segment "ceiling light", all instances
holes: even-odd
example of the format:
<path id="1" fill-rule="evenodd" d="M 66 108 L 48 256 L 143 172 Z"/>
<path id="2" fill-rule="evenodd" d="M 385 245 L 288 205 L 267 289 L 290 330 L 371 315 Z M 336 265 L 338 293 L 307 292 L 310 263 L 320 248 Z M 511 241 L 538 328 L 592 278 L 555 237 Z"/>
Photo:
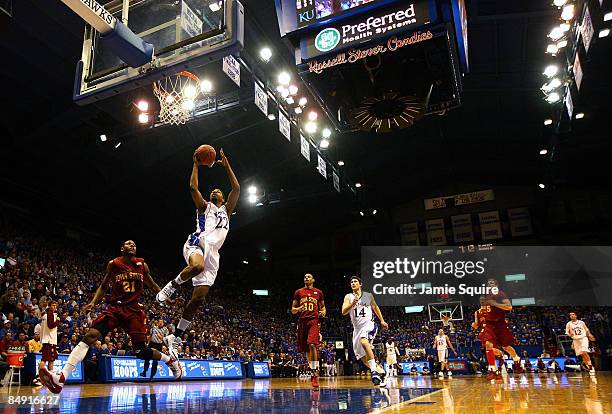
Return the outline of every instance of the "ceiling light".
<path id="1" fill-rule="evenodd" d="M 556 65 L 550 65 L 546 67 L 543 73 L 546 77 L 551 78 L 557 74 L 559 70 L 559 67 Z"/>
<path id="2" fill-rule="evenodd" d="M 324 128 L 322 132 L 322 136 L 325 138 L 329 138 L 331 135 L 331 130 L 328 128 Z"/>
<path id="3" fill-rule="evenodd" d="M 195 107 L 195 102 L 192 100 L 184 100 L 182 104 L 182 108 L 187 111 L 192 111 Z"/>
<path id="4" fill-rule="evenodd" d="M 556 27 L 552 29 L 548 36 L 549 37 L 555 41 L 560 39 L 564 36 L 564 32 L 563 28 L 560 27 Z"/>
<path id="5" fill-rule="evenodd" d="M 556 46 L 557 46 L 558 50 L 559 49 L 566 47 L 568 42 L 566 41 L 568 40 L 562 40 L 558 42 Z"/>
<path id="6" fill-rule="evenodd" d="M 553 92 L 547 96 L 546 100 L 550 103 L 554 103 L 558 102 L 561 98 L 559 94 L 557 92 Z"/>
<path id="7" fill-rule="evenodd" d="M 329 146 L 329 140 L 325 139 L 322 139 L 320 142 L 320 148 L 325 149 L 327 149 Z"/>
<path id="8" fill-rule="evenodd" d="M 310 111 L 308 114 L 308 119 L 311 121 L 316 121 L 318 117 L 318 116 L 317 112 L 313 111 Z"/>
<path id="9" fill-rule="evenodd" d="M 344 161 L 340 160 L 339 162 L 338 160 L 338 165 L 340 166 L 344 166 L 345 165 Z"/>
<path id="10" fill-rule="evenodd" d="M 559 25 L 559 27 L 564 33 L 570 30 L 571 26 L 569 23 L 563 23 Z"/>
<path id="11" fill-rule="evenodd" d="M 289 95 L 289 90 L 287 88 L 283 88 L 282 92 L 281 90 L 281 95 L 283 98 L 287 98 Z"/>
<path id="12" fill-rule="evenodd" d="M 187 85 L 183 90 L 183 92 L 184 96 L 188 99 L 194 99 L 197 93 L 195 86 L 191 85 Z"/>
<path id="13" fill-rule="evenodd" d="M 221 1 L 217 2 L 216 1 L 209 4 L 209 7 L 211 11 L 216 12 L 220 10 L 221 8 Z"/>
<path id="14" fill-rule="evenodd" d="M 307 132 L 310 134 L 314 134 L 317 130 L 317 126 L 316 122 L 310 121 L 311 122 L 307 122 L 304 127 L 306 132 Z"/>
<path id="15" fill-rule="evenodd" d="M 260 57 L 263 61 L 267 62 L 271 59 L 272 55 L 272 52 L 270 48 L 266 47 L 265 47 L 260 50 Z"/>
<path id="16" fill-rule="evenodd" d="M 247 190 L 249 195 L 253 195 L 256 194 L 257 190 L 258 189 L 254 186 L 249 186 L 248 190 Z"/>
<path id="17" fill-rule="evenodd" d="M 119 142 L 113 147 L 116 149 L 120 147 L 121 146 L 121 142 Z"/>
<path id="18" fill-rule="evenodd" d="M 200 86 L 203 93 L 209 93 L 212 91 L 213 87 L 213 86 L 210 80 L 206 79 L 203 79 Z"/>
<path id="19" fill-rule="evenodd" d="M 610 29 L 607 28 L 605 29 L 600 30 L 598 36 L 599 38 L 603 38 L 608 36 L 610 32 Z"/>
<path id="20" fill-rule="evenodd" d="M 276 119 L 276 116 L 273 114 L 269 114 L 268 117 L 268 119 L 272 121 Z"/>
<path id="21" fill-rule="evenodd" d="M 584 118 L 585 114 L 583 113 L 577 113 L 575 117 L 576 119 L 580 119 Z"/>
<path id="22" fill-rule="evenodd" d="M 608 21 L 612 20 L 612 12 L 609 12 L 605 14 L 603 19 L 604 21 Z"/>
<path id="23" fill-rule="evenodd" d="M 539 153 L 541 155 L 546 155 L 548 152 L 548 150 L 546 149 L 541 149 Z"/>
<path id="24" fill-rule="evenodd" d="M 564 6 L 562 11 L 561 18 L 566 21 L 569 21 L 573 19 L 575 12 L 575 6 L 572 4 L 571 4 Z"/>
<path id="25" fill-rule="evenodd" d="M 295 109 L 294 107 L 294 112 L 297 114 L 301 114 L 302 112 L 302 108 L 300 107 L 296 107 Z"/>
<path id="26" fill-rule="evenodd" d="M 549 44 L 547 47 L 546 52 L 547 53 L 554 55 L 558 52 L 559 49 L 557 45 L 553 44 Z"/>
<path id="27" fill-rule="evenodd" d="M 105 134 L 101 134 L 100 137 L 101 142 L 106 142 L 107 140 L 107 136 Z"/>
<path id="28" fill-rule="evenodd" d="M 291 81 L 291 77 L 289 73 L 285 71 L 282 71 L 278 76 L 278 82 L 282 85 L 289 85 L 290 81 Z"/>
<path id="29" fill-rule="evenodd" d="M 355 182 L 355 187 L 357 188 L 361 188 L 362 184 L 361 186 L 361 183 L 357 182 L 356 184 Z"/>
<path id="30" fill-rule="evenodd" d="M 363 218 L 364 214 L 363 211 L 360 211 L 359 213 Z"/>
<path id="31" fill-rule="evenodd" d="M 376 215 L 377 214 L 377 210 L 375 208 L 372 212 L 373 215 Z"/>
<path id="32" fill-rule="evenodd" d="M 243 260 L 242 263 L 246 265 L 250 264 L 249 263 L 247 260 Z"/>
<path id="33" fill-rule="evenodd" d="M 539 188 L 544 189 L 546 187 L 545 184 L 541 183 L 537 186 L 539 186 Z"/>
<path id="34" fill-rule="evenodd" d="M 295 85 L 290 85 L 288 89 L 289 89 L 290 95 L 296 95 L 298 92 L 298 87 Z"/>
<path id="35" fill-rule="evenodd" d="M 567 3 L 567 0 L 554 0 L 553 3 L 555 6 L 560 7 L 561 7 Z"/>
<path id="36" fill-rule="evenodd" d="M 553 90 L 556 89 L 562 85 L 562 83 L 560 79 L 558 78 L 554 78 L 548 83 L 543 85 L 542 90 L 548 92 Z"/>
<path id="37" fill-rule="evenodd" d="M 299 105 L 303 107 L 304 106 L 307 104 L 307 98 L 305 97 L 301 97 L 299 100 Z"/>
<path id="38" fill-rule="evenodd" d="M 257 202 L 257 196 L 252 194 L 253 195 L 249 195 L 248 198 L 249 203 L 254 204 Z"/>
<path id="39" fill-rule="evenodd" d="M 553 122 L 553 120 L 551 119 L 547 119 L 544 121 L 544 125 L 547 126 L 552 124 Z"/>
<path id="40" fill-rule="evenodd" d="M 137 107 L 140 111 L 144 112 L 148 111 L 149 103 L 145 100 L 141 100 L 137 103 Z"/>
<path id="41" fill-rule="evenodd" d="M 149 121 L 149 115 L 146 113 L 140 113 L 138 117 L 138 122 L 142 124 L 147 124 Z"/>
<path id="42" fill-rule="evenodd" d="M 294 100 L 293 97 L 290 96 L 286 98 L 286 100 L 287 104 L 292 105 L 294 104 Z"/>

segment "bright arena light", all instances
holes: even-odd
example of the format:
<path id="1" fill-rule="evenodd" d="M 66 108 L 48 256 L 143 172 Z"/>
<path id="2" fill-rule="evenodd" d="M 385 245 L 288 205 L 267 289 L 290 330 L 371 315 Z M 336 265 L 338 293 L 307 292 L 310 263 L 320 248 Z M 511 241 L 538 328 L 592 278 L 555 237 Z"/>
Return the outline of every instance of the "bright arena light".
<path id="1" fill-rule="evenodd" d="M 140 113 L 138 117 L 138 122 L 142 124 L 145 124 L 149 122 L 149 115 L 146 113 Z"/>
<path id="2" fill-rule="evenodd" d="M 554 0 L 553 3 L 555 6 L 560 7 L 561 7 L 567 3 L 567 0 Z"/>
<path id="3" fill-rule="evenodd" d="M 272 121 L 276 119 L 276 116 L 273 114 L 269 114 L 268 117 L 268 119 Z"/>
<path id="4" fill-rule="evenodd" d="M 320 148 L 325 149 L 327 149 L 329 146 L 329 140 L 325 139 L 322 139 L 320 142 Z"/>
<path id="5" fill-rule="evenodd" d="M 197 91 L 194 85 L 188 85 L 184 88 L 183 92 L 184 96 L 188 99 L 193 99 L 196 97 Z"/>
<path id="6" fill-rule="evenodd" d="M 361 188 L 362 184 L 361 186 L 361 183 L 357 182 L 356 184 L 355 182 L 355 187 L 357 188 Z"/>
<path id="7" fill-rule="evenodd" d="M 148 111 L 149 105 L 148 101 L 144 100 L 140 100 L 137 104 L 137 108 L 141 111 L 145 112 Z"/>
<path id="8" fill-rule="evenodd" d="M 559 27 L 556 27 L 552 29 L 548 36 L 549 37 L 555 41 L 561 39 L 564 35 L 565 32 L 564 32 L 563 28 Z"/>
<path id="9" fill-rule="evenodd" d="M 203 93 L 209 93 L 212 91 L 213 87 L 213 86 L 210 80 L 206 79 L 202 79 L 201 82 L 200 86 Z"/>
<path id="10" fill-rule="evenodd" d="M 559 48 L 557 45 L 553 44 L 549 44 L 547 47 L 546 52 L 547 53 L 554 55 L 557 53 L 558 53 Z"/>
<path id="11" fill-rule="evenodd" d="M 257 201 L 257 196 L 255 195 L 249 195 L 248 198 L 248 202 L 252 204 L 255 204 Z"/>
<path id="12" fill-rule="evenodd" d="M 288 72 L 284 71 L 278 75 L 278 82 L 282 85 L 289 85 L 289 84 L 291 80 L 291 76 Z"/>
<path id="13" fill-rule="evenodd" d="M 298 92 L 298 87 L 295 85 L 290 85 L 288 89 L 289 89 L 290 95 L 296 95 Z"/>
<path id="14" fill-rule="evenodd" d="M 304 107 L 307 103 L 307 98 L 305 97 L 301 97 L 298 102 L 300 106 Z"/>
<path id="15" fill-rule="evenodd" d="M 281 91 L 281 95 L 284 99 L 285 98 L 289 97 L 289 90 L 287 88 L 283 88 L 282 93 Z"/>
<path id="16" fill-rule="evenodd" d="M 544 189 L 546 187 L 545 184 L 541 183 L 537 186 L 539 186 L 539 188 Z"/>
<path id="17" fill-rule="evenodd" d="M 251 195 L 252 195 L 256 194 L 257 190 L 256 186 L 249 186 L 248 190 L 248 194 Z"/>
<path id="18" fill-rule="evenodd" d="M 364 214 L 363 211 L 360 211 L 359 213 L 363 218 Z"/>
<path id="19" fill-rule="evenodd" d="M 195 104 L 193 100 L 184 100 L 182 104 L 182 108 L 188 111 L 190 111 L 194 109 L 195 108 Z"/>
<path id="20" fill-rule="evenodd" d="M 605 14 L 603 19 L 604 21 L 608 21 L 612 20 L 612 12 L 609 12 Z"/>
<path id="21" fill-rule="evenodd" d="M 340 166 L 344 166 L 345 165 L 344 161 L 340 160 L 339 162 L 338 160 L 338 165 Z"/>
<path id="22" fill-rule="evenodd" d="M 547 96 L 546 100 L 550 103 L 554 103 L 558 102 L 561 98 L 559 94 L 556 92 L 554 92 Z"/>
<path id="23" fill-rule="evenodd" d="M 541 155 L 546 155 L 548 152 L 548 150 L 546 149 L 541 149 L 539 153 Z"/>
<path id="24" fill-rule="evenodd" d="M 287 104 L 292 105 L 294 104 L 294 98 L 290 96 L 286 98 L 286 100 Z"/>
<path id="25" fill-rule="evenodd" d="M 610 32 L 610 29 L 607 28 L 605 29 L 600 30 L 598 36 L 599 38 L 603 38 L 608 36 Z"/>
<path id="26" fill-rule="evenodd" d="M 306 132 L 310 134 L 314 134 L 317 130 L 317 125 L 316 123 L 311 121 L 312 122 L 307 122 L 304 127 Z"/>
<path id="27" fill-rule="evenodd" d="M 101 134 L 100 137 L 101 142 L 106 142 L 107 140 L 107 136 L 105 134 Z"/>
<path id="28" fill-rule="evenodd" d="M 562 11 L 561 18 L 564 20 L 568 21 L 572 20 L 575 14 L 575 7 L 573 4 L 569 4 L 564 7 Z"/>
<path id="29" fill-rule="evenodd" d="M 294 112 L 297 114 L 301 114 L 302 112 L 302 108 L 300 107 L 296 107 L 295 109 L 294 107 Z"/>
<path id="30" fill-rule="evenodd" d="M 551 91 L 561 86 L 562 84 L 561 80 L 558 78 L 554 78 L 548 83 L 543 85 L 542 90 L 547 91 Z"/>
<path id="31" fill-rule="evenodd" d="M 113 147 L 116 149 L 120 147 L 121 146 L 121 142 L 119 142 Z"/>
<path id="32" fill-rule="evenodd" d="M 325 138 L 329 138 L 331 135 L 331 130 L 328 128 L 324 128 L 322 132 L 322 136 Z"/>
<path id="33" fill-rule="evenodd" d="M 372 212 L 373 215 L 376 215 L 377 214 L 377 210 L 375 208 Z"/>
<path id="34" fill-rule="evenodd" d="M 557 65 L 550 65 L 546 67 L 543 73 L 546 77 L 551 78 L 558 74 L 559 68 Z"/>
<path id="35" fill-rule="evenodd" d="M 544 121 L 544 125 L 547 126 L 552 124 L 553 122 L 553 120 L 551 119 L 547 119 Z"/>
<path id="36" fill-rule="evenodd" d="M 577 113 L 576 115 L 576 119 L 580 119 L 584 118 L 585 114 L 583 113 Z"/>
<path id="37" fill-rule="evenodd" d="M 271 59 L 272 55 L 272 52 L 270 48 L 269 47 L 265 47 L 260 50 L 260 57 L 263 61 L 267 62 Z"/>
<path id="38" fill-rule="evenodd" d="M 170 94 L 165 97 L 165 102 L 169 104 L 172 104 L 175 100 L 174 96 Z"/>
<path id="39" fill-rule="evenodd" d="M 215 1 L 211 3 L 210 2 L 209 7 L 212 12 L 216 12 L 220 10 L 221 8 L 221 2 L 219 2 Z"/>
<path id="40" fill-rule="evenodd" d="M 308 113 L 308 119 L 311 121 L 316 121 L 318 117 L 318 116 L 317 112 L 313 111 L 312 111 Z"/>
<path id="41" fill-rule="evenodd" d="M 563 48 L 567 46 L 567 40 L 563 40 L 559 41 L 556 45 L 558 49 L 559 49 Z"/>

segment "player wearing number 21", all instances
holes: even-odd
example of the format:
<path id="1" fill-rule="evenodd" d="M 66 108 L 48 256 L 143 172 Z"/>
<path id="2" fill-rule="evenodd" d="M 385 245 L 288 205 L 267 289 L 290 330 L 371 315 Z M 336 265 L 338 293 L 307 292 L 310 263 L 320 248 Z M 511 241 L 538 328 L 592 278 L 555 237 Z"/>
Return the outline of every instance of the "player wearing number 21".
<path id="1" fill-rule="evenodd" d="M 121 247 L 122 255 L 110 261 L 107 266 L 106 274 L 90 303 L 83 306 L 83 311 L 91 310 L 102 298 L 110 284 L 111 290 L 111 295 L 106 307 L 93 322 L 87 333 L 75 347 L 70 354 L 61 372 L 57 373 L 49 371 L 44 366 L 39 369 L 40 380 L 52 393 L 60 393 L 72 372 L 85 357 L 91 345 L 100 338 L 104 338 L 107 334 L 117 328 L 122 328 L 130 337 L 137 358 L 145 360 L 160 360 L 166 363 L 176 379 L 180 379 L 182 375 L 182 369 L 178 360 L 151 348 L 146 345 L 147 329 L 145 323 L 146 318 L 143 305 L 139 303 L 145 285 L 156 294 L 161 290 L 151 277 L 147 263 L 141 258 L 136 257 L 136 245 L 134 241 L 126 240 Z"/>
<path id="2" fill-rule="evenodd" d="M 311 383 L 313 388 L 319 388 L 318 378 L 319 364 L 318 352 L 317 349 L 319 344 L 320 330 L 320 326 L 319 317 L 326 317 L 326 311 L 323 293 L 320 289 L 314 288 L 314 276 L 308 273 L 304 275 L 304 287 L 295 291 L 293 298 L 291 313 L 299 315 L 297 335 L 298 352 L 305 352 L 311 371 Z"/>

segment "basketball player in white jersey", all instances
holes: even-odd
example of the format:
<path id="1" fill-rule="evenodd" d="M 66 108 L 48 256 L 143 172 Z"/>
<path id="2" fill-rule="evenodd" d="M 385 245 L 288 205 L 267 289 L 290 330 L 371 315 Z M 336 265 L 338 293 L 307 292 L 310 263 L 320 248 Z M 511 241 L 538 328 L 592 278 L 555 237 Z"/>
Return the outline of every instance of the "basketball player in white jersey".
<path id="1" fill-rule="evenodd" d="M 215 162 L 225 168 L 232 188 L 225 203 L 223 191 L 215 188 L 210 195 L 210 201 L 206 201 L 201 194 L 198 187 L 198 168 L 200 164 L 194 154 L 192 171 L 190 179 L 190 192 L 196 208 L 196 231 L 190 235 L 184 245 L 183 252 L 187 265 L 176 278 L 167 283 L 156 296 L 158 301 L 163 303 L 172 296 L 176 289 L 183 283 L 191 279 L 194 287 L 191 299 L 184 309 L 180 320 L 175 331 L 164 338 L 169 354 L 178 359 L 177 349 L 197 310 L 203 303 L 211 286 L 214 284 L 219 266 L 219 251 L 228 233 L 230 217 L 238 201 L 240 192 L 240 186 L 227 158 L 221 148 L 221 160 Z"/>
<path id="2" fill-rule="evenodd" d="M 445 336 L 444 330 L 440 329 L 437 336 L 435 338 L 433 343 L 434 347 L 437 351 L 438 359 L 441 365 L 440 370 L 438 375 L 442 378 L 444 375 L 444 371 L 447 371 L 448 378 L 452 376 L 452 372 L 448 366 L 448 347 L 456 354 L 456 352 L 450 340 L 446 334 Z"/>
<path id="3" fill-rule="evenodd" d="M 345 296 L 342 308 L 342 314 L 345 315 L 349 314 L 353 325 L 353 348 L 356 358 L 362 360 L 367 367 L 371 370 L 371 378 L 374 385 L 386 386 L 386 377 L 384 369 L 376 363 L 372 347 L 372 342 L 376 335 L 378 328 L 374 320 L 374 314 L 377 316 L 383 329 L 388 329 L 388 324 L 385 322 L 380 310 L 376 303 L 372 294 L 361 290 L 362 283 L 360 278 L 353 276 L 350 280 L 352 292 Z"/>
<path id="4" fill-rule="evenodd" d="M 581 355 L 584 363 L 588 366 L 590 375 L 595 375 L 595 370 L 593 366 L 588 353 L 589 349 L 589 340 L 596 340 L 586 325 L 583 321 L 578 319 L 575 312 L 569 312 L 570 321 L 566 325 L 566 334 L 572 338 L 573 342 L 572 346 L 577 356 Z"/>
<path id="5" fill-rule="evenodd" d="M 398 348 L 396 346 L 392 338 L 389 338 L 385 344 L 386 353 L 387 373 L 387 377 L 397 377 L 397 357 L 399 354 Z"/>

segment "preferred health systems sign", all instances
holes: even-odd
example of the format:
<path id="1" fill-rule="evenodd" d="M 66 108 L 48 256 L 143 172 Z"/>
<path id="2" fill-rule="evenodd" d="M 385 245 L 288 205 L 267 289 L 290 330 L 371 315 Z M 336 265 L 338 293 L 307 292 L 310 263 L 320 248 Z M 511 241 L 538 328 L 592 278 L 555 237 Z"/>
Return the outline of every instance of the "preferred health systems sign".
<path id="1" fill-rule="evenodd" d="M 384 37 L 428 24 L 431 20 L 429 0 L 416 0 L 381 10 L 376 10 L 342 22 L 332 23 L 304 37 L 301 42 L 302 55 L 303 59 L 310 59 L 323 55 L 333 53 L 338 50 L 357 46 L 371 40 Z"/>

